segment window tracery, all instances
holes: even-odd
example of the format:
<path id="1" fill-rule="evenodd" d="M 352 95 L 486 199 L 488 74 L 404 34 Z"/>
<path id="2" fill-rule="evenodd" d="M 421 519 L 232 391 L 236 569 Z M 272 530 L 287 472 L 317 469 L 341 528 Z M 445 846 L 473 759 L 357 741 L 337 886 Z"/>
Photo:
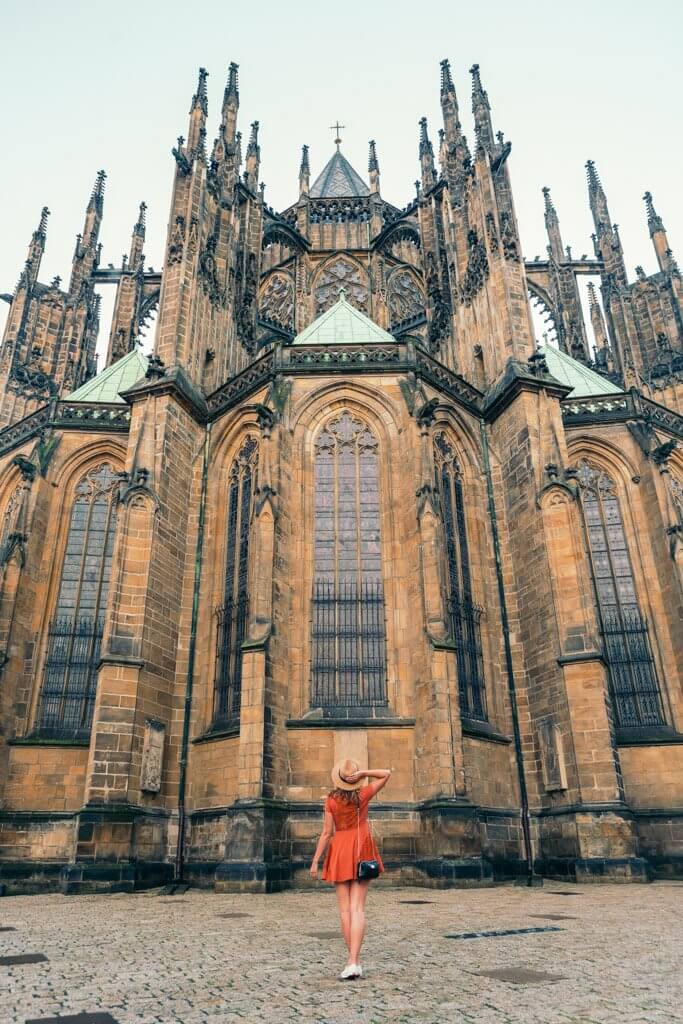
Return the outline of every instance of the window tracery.
<path id="1" fill-rule="evenodd" d="M 610 476 L 584 459 L 580 462 L 577 472 L 589 548 L 591 568 L 597 599 L 616 721 L 621 728 L 664 724 L 664 719 L 658 682 L 650 645 L 647 623 L 640 609 L 616 485 Z"/>
<path id="2" fill-rule="evenodd" d="M 36 727 L 41 736 L 87 739 L 90 731 L 95 698 L 100 649 L 106 610 L 116 523 L 117 486 L 120 478 L 109 463 L 102 463 L 85 474 L 75 488 L 54 616 L 48 628 L 47 650 Z"/>
<path id="3" fill-rule="evenodd" d="M 316 284 L 315 289 L 316 316 L 320 315 L 338 301 L 340 288 L 345 288 L 347 301 L 363 312 L 367 312 L 368 290 L 366 276 L 357 265 L 345 259 L 339 258 L 328 263 L 323 270 Z"/>
<path id="4" fill-rule="evenodd" d="M 390 279 L 388 293 L 388 299 L 391 323 L 396 324 L 425 314 L 425 299 L 413 275 L 408 271 L 397 271 Z"/>
<path id="5" fill-rule="evenodd" d="M 368 706 L 386 704 L 386 665 L 383 580 L 381 560 L 378 443 L 374 433 L 346 410 L 322 429 L 315 442 L 314 568 L 312 646 L 312 705 L 320 707 Z"/>

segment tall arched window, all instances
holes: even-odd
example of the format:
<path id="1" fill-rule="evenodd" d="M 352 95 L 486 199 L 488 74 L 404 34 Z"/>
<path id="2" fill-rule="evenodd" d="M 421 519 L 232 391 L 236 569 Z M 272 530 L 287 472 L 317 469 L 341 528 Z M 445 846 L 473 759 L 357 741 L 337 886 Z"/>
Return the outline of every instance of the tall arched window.
<path id="1" fill-rule="evenodd" d="M 76 486 L 54 615 L 49 627 L 46 659 L 36 725 L 36 732 L 42 736 L 83 740 L 88 738 L 92 721 L 102 634 L 106 609 L 116 522 L 116 487 L 119 478 L 110 464 L 103 463 L 87 473 Z"/>
<path id="2" fill-rule="evenodd" d="M 380 532 L 378 443 L 371 430 L 347 411 L 328 423 L 315 442 L 315 509 L 312 644 L 312 706 L 328 708 L 360 707 L 386 705 L 386 650 Z"/>
<path id="3" fill-rule="evenodd" d="M 218 613 L 219 620 L 214 698 L 214 728 L 228 727 L 239 722 L 241 701 L 242 645 L 246 636 L 248 608 L 248 560 L 250 525 L 253 495 L 255 490 L 258 447 L 256 440 L 247 436 L 230 469 L 227 509 L 227 526 L 224 592 L 224 602 Z"/>
<path id="4" fill-rule="evenodd" d="M 615 482 L 606 473 L 583 460 L 577 468 L 592 570 L 610 679 L 611 693 L 617 726 L 624 728 L 664 724 L 664 719 L 656 672 L 649 641 L 647 624 L 640 610 Z"/>
<path id="5" fill-rule="evenodd" d="M 470 561 L 467 539 L 461 470 L 454 451 L 444 434 L 440 433 L 436 436 L 434 445 L 438 487 L 441 497 L 447 559 L 447 578 L 449 619 L 453 640 L 455 645 L 461 713 L 463 717 L 485 721 L 487 717 L 480 623 L 482 610 L 473 601 Z"/>

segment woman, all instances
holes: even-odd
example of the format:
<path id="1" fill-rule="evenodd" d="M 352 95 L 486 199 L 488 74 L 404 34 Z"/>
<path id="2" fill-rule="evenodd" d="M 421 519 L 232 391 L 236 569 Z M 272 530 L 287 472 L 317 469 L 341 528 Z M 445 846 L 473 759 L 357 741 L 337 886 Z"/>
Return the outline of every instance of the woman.
<path id="1" fill-rule="evenodd" d="M 357 762 L 347 759 L 336 765 L 332 772 L 334 788 L 325 801 L 324 826 L 316 848 L 310 871 L 311 877 L 316 878 L 320 858 L 331 840 L 323 866 L 322 879 L 335 884 L 341 920 L 341 928 L 348 952 L 347 964 L 340 975 L 340 980 L 349 980 L 361 977 L 360 952 L 365 930 L 365 909 L 369 880 L 358 881 L 357 867 L 360 860 L 377 860 L 381 873 L 383 865 L 368 825 L 368 803 L 387 783 L 391 774 L 389 770 L 360 770 Z M 361 786 L 364 778 L 376 780 L 369 785 Z"/>

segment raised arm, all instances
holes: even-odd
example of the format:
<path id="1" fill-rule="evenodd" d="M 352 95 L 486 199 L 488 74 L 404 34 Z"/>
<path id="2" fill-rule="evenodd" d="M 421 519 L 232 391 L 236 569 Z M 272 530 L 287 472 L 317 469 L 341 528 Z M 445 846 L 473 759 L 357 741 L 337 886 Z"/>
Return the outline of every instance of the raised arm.
<path id="1" fill-rule="evenodd" d="M 323 829 L 318 841 L 310 870 L 310 873 L 313 878 L 317 878 L 318 867 L 319 861 L 323 855 L 334 832 L 334 819 L 332 813 L 326 809 L 324 815 Z"/>
<path id="2" fill-rule="evenodd" d="M 356 782 L 363 778 L 371 779 L 376 781 L 371 782 L 371 787 L 370 800 L 387 784 L 391 775 L 391 770 L 387 769 L 364 769 L 347 777 L 349 782 Z"/>

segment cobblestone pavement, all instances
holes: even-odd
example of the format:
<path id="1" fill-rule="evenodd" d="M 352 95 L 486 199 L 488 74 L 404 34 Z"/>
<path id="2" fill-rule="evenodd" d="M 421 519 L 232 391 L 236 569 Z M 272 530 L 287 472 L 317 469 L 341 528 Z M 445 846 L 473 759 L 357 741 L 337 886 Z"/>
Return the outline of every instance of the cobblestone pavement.
<path id="1" fill-rule="evenodd" d="M 369 896 L 368 932 L 363 959 L 367 976 L 362 981 L 342 983 L 335 977 L 345 961 L 333 892 L 327 889 L 267 896 L 231 896 L 191 890 L 178 898 L 154 894 L 77 897 L 13 897 L 0 900 L 0 927 L 17 929 L 0 932 L 0 957 L 36 953 L 46 954 L 48 962 L 0 965 L 0 1018 L 1 1024 L 106 1010 L 120 1024 L 135 1022 L 267 1022 L 273 1024 L 298 1020 L 347 1024 L 490 1024 L 627 1024 L 683 1021 L 683 982 L 680 951 L 683 934 L 683 884 L 573 886 L 546 882 L 542 889 L 499 888 L 480 890 L 375 889 Z M 561 930 L 471 938 L 447 938 L 448 934 L 546 927 Z M 516 981 L 482 975 L 508 968 Z M 516 973 L 521 969 L 542 974 L 530 983 Z"/>

